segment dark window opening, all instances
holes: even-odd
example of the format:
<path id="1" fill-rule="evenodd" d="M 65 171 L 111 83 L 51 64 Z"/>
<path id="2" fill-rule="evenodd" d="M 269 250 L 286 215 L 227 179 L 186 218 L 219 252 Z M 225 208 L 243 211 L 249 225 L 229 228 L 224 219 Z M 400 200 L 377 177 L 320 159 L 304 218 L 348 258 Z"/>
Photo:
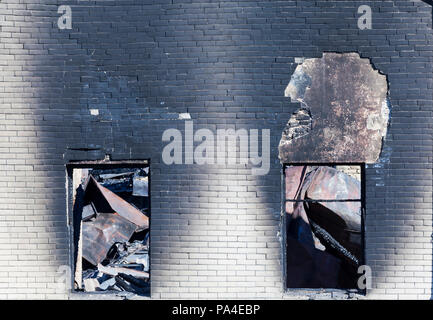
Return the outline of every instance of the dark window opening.
<path id="1" fill-rule="evenodd" d="M 95 163 L 91 162 L 71 164 L 67 166 L 70 186 L 70 218 L 72 241 L 73 281 L 74 292 L 132 293 L 142 296 L 150 296 L 150 221 L 149 166 L 147 161 L 128 161 L 126 162 Z"/>
<path id="2" fill-rule="evenodd" d="M 285 196 L 286 262 L 286 288 L 291 289 L 297 288 L 326 289 L 358 289 L 357 282 L 359 278 L 358 269 L 364 262 L 364 236 L 363 232 L 364 190 L 363 184 L 364 166 L 359 164 L 353 165 L 309 165 L 288 165 L 284 167 L 285 181 Z"/>

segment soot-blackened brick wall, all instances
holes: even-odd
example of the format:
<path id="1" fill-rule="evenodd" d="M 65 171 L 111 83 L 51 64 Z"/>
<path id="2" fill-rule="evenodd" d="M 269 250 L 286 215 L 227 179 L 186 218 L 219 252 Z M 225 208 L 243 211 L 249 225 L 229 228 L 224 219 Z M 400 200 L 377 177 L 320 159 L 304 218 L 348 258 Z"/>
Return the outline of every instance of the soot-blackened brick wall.
<path id="1" fill-rule="evenodd" d="M 373 289 L 368 291 L 367 298 L 430 298 L 432 285 L 432 71 L 433 47 L 431 6 L 417 0 L 334 1 L 328 0 L 266 1 L 138 0 L 102 1 L 0 0 L 0 298 L 69 298 L 68 293 L 58 286 L 60 265 L 70 265 L 65 164 L 73 160 L 101 160 L 108 154 L 113 160 L 151 159 L 151 298 L 276 298 L 305 296 L 306 293 L 284 294 L 281 231 L 282 168 L 278 158 L 278 144 L 287 121 L 299 105 L 284 97 L 284 91 L 296 67 L 295 58 L 321 57 L 323 52 L 357 52 L 387 77 L 392 110 L 389 130 L 379 161 L 366 167 L 366 259 L 373 271 Z M 160 157 L 164 144 L 161 138 L 165 129 L 174 128 L 184 131 L 185 120 L 177 120 L 180 113 L 190 113 L 195 129 L 206 128 L 212 131 L 223 128 L 271 129 L 271 165 L 268 175 L 253 176 L 248 165 L 165 165 Z M 370 5 L 373 12 L 373 30 L 359 30 L 357 24 L 359 5 Z M 72 9 L 72 29 L 58 29 L 59 5 L 70 5 Z M 90 109 L 97 109 L 100 115 L 92 115 Z"/>

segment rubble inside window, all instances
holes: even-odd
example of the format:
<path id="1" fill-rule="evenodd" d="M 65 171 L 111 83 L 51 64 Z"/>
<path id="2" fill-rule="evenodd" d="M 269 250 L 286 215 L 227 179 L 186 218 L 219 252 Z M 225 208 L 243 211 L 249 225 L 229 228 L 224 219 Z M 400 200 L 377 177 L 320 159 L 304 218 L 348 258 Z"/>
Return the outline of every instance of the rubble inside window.
<path id="1" fill-rule="evenodd" d="M 75 291 L 116 293 L 125 292 L 145 296 L 150 295 L 149 234 L 149 170 L 149 166 L 131 167 L 105 167 L 97 166 L 93 168 L 74 168 L 72 177 L 73 189 L 74 257 L 75 264 L 74 277 L 74 287 Z"/>
<path id="2" fill-rule="evenodd" d="M 285 181 L 286 241 L 287 288 L 356 289 L 359 276 L 357 272 L 359 266 L 363 264 L 362 213 L 363 207 L 361 187 L 361 166 L 324 166 L 298 165 L 285 167 Z"/>

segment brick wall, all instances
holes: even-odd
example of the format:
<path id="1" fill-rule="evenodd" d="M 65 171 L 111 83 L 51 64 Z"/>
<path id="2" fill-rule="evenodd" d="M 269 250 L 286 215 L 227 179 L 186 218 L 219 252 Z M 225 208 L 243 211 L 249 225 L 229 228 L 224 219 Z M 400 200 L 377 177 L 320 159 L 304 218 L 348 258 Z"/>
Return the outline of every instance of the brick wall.
<path id="1" fill-rule="evenodd" d="M 308 292 L 284 294 L 281 240 L 281 166 L 278 160 L 278 143 L 286 122 L 299 105 L 284 97 L 284 91 L 296 66 L 295 58 L 320 57 L 324 51 L 357 52 L 388 77 L 392 110 L 390 126 L 380 161 L 366 167 L 366 260 L 373 270 L 373 288 L 366 298 L 430 298 L 432 285 L 432 69 L 433 47 L 431 6 L 417 0 L 336 1 L 326 0 L 271 1 L 131 0 L 104 1 L 0 0 L 0 299 L 25 298 L 69 298 L 67 292 L 58 288 L 59 266 L 70 265 L 65 164 L 73 160 L 99 160 L 109 154 L 113 160 L 151 159 L 151 240 L 152 298 L 282 298 L 305 297 Z M 177 117 L 188 111 L 196 128 L 271 129 L 271 167 L 268 176 L 252 176 L 247 165 L 166 165 L 161 161 L 162 133 L 166 128 L 177 128 L 183 132 L 185 123 Z M 360 31 L 357 26 L 358 7 L 365 3 L 373 8 L 373 29 Z M 61 30 L 57 27 L 58 5 L 72 5 L 72 30 Z M 90 109 L 99 109 L 99 115 L 91 115 Z"/>

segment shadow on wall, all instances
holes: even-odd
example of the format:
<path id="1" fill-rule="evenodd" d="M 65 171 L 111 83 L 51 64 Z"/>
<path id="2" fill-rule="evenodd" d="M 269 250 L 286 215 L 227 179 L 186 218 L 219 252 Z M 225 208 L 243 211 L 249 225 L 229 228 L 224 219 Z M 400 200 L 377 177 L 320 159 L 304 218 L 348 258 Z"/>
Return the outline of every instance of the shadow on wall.
<path id="1" fill-rule="evenodd" d="M 7 171 L 22 172 L 19 182 L 2 191 L 2 196 L 10 202 L 10 210 L 2 209 L 1 215 L 6 214 L 18 219 L 23 211 L 19 199 L 26 199 L 23 220 L 27 220 L 25 231 L 14 232 L 8 235 L 9 244 L 15 245 L 23 242 L 23 238 L 28 238 L 32 231 L 32 238 L 28 245 L 36 250 L 29 250 L 17 255 L 18 264 L 25 263 L 28 267 L 20 280 L 21 284 L 27 281 L 31 283 L 35 277 L 46 277 L 48 283 L 41 290 L 42 294 L 65 294 L 64 287 L 58 292 L 58 281 L 62 275 L 58 273 L 61 266 L 69 266 L 69 256 L 65 190 L 65 170 L 63 156 L 64 144 L 60 142 L 62 138 L 76 136 L 81 131 L 74 121 L 78 108 L 71 108 L 71 102 L 75 102 L 76 87 L 71 87 L 68 81 L 77 76 L 70 73 L 73 69 L 64 58 L 54 58 L 57 45 L 66 47 L 70 44 L 69 36 L 61 33 L 57 28 L 57 5 L 47 5 L 36 14 L 31 14 L 27 3 L 11 3 L 7 0 L 0 3 L 2 26 L 2 40 L 10 44 L 10 54 L 2 53 L 0 91 L 2 91 L 1 104 L 2 119 L 14 119 L 2 137 L 7 137 L 7 141 L 10 146 L 9 159 L 14 159 L 17 165 Z M 11 277 L 8 294 L 15 292 L 15 278 Z M 14 29 L 12 37 L 3 37 L 9 27 Z M 23 183 L 23 188 L 18 192 L 18 183 Z M 29 289 L 26 295 L 40 290 Z M 47 248 L 41 251 L 35 249 L 42 247 Z M 20 150 L 15 154 L 13 147 Z M 11 258 L 10 265 L 16 264 Z M 11 27 L 19 24 L 21 27 Z M 53 41 L 58 44 L 52 46 Z"/>

